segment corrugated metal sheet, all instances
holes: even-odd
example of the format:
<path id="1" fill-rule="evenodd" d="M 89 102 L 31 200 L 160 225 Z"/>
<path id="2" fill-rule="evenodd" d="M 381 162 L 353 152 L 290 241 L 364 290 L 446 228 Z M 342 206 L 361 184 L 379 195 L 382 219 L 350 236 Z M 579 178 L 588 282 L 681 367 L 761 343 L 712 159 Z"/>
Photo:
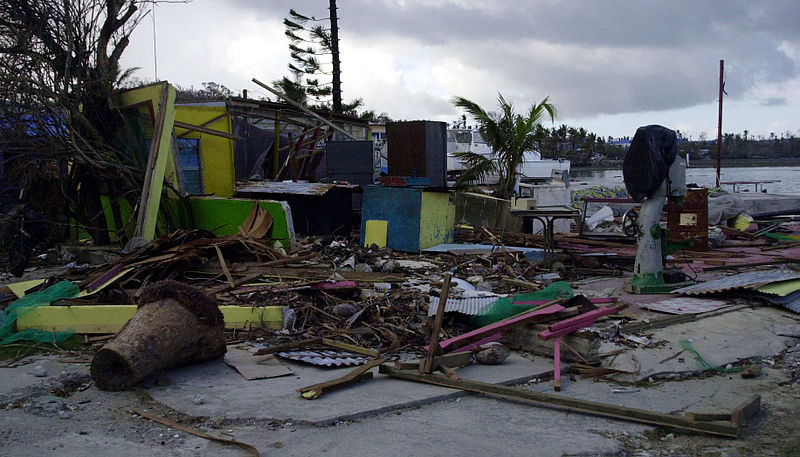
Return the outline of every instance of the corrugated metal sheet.
<path id="1" fill-rule="evenodd" d="M 800 273 L 786 270 L 768 270 L 766 271 L 756 271 L 743 273 L 675 290 L 675 293 L 687 295 L 699 295 L 726 291 L 734 289 L 744 288 L 749 289 L 774 282 L 791 280 L 800 278 Z"/>
<path id="2" fill-rule="evenodd" d="M 496 294 L 491 296 L 480 297 L 448 298 L 445 307 L 445 312 L 457 312 L 468 315 L 478 315 L 487 306 L 493 303 L 500 297 Z M 428 316 L 434 316 L 438 309 L 439 301 L 439 297 L 432 296 L 429 305 Z"/>
<path id="3" fill-rule="evenodd" d="M 280 352 L 275 355 L 291 360 L 298 361 L 320 366 L 350 366 L 361 365 L 367 362 L 368 358 L 357 356 L 345 351 L 323 350 L 304 350 L 300 351 L 294 351 Z"/>
<path id="4" fill-rule="evenodd" d="M 324 195 L 334 187 L 339 187 L 352 189 L 359 187 L 355 185 L 346 185 L 326 183 L 286 182 L 256 181 L 248 181 L 248 182 L 237 184 L 235 190 L 237 194 L 281 194 L 304 195 Z"/>

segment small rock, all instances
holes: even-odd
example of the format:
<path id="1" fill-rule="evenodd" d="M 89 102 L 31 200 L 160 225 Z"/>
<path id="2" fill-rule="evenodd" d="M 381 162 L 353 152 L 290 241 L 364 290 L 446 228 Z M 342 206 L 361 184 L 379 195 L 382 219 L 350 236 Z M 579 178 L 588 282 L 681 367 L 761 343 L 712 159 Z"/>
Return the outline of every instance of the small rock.
<path id="1" fill-rule="evenodd" d="M 594 256 L 591 256 L 587 257 L 582 257 L 580 261 L 581 265 L 585 268 L 599 268 L 601 265 L 600 261 L 595 257 Z"/>
<path id="2" fill-rule="evenodd" d="M 382 272 L 387 273 L 391 273 L 395 271 L 400 266 L 398 261 L 392 259 L 385 262 L 381 268 Z"/>
<path id="3" fill-rule="evenodd" d="M 344 303 L 336 305 L 332 308 L 333 314 L 343 317 L 349 317 L 358 312 L 358 308 L 353 305 L 349 303 Z"/>
<path id="4" fill-rule="evenodd" d="M 193 396 L 192 401 L 195 405 L 201 405 L 205 403 L 206 398 L 203 394 L 198 394 Z"/>
<path id="5" fill-rule="evenodd" d="M 355 264 L 354 271 L 356 272 L 365 273 L 369 273 L 373 271 L 371 267 L 367 264 L 365 263 Z"/>
<path id="6" fill-rule="evenodd" d="M 732 364 L 728 364 L 725 366 L 725 370 L 729 370 L 728 371 L 733 369 L 733 365 Z"/>
<path id="7" fill-rule="evenodd" d="M 482 364 L 492 365 L 496 365 L 501 363 L 508 358 L 510 352 L 508 348 L 502 344 L 497 342 L 490 342 L 479 347 L 475 354 L 475 357 L 478 362 Z"/>
<path id="8" fill-rule="evenodd" d="M 47 371 L 46 370 L 43 366 L 40 365 L 33 368 L 32 374 L 36 377 L 47 377 L 48 375 Z"/>
<path id="9" fill-rule="evenodd" d="M 62 419 L 68 419 L 72 417 L 72 413 L 68 411 L 64 410 L 59 410 L 57 414 Z"/>
<path id="10" fill-rule="evenodd" d="M 745 379 L 758 377 L 762 372 L 762 366 L 759 364 L 755 365 L 750 365 L 742 372 L 740 376 Z"/>

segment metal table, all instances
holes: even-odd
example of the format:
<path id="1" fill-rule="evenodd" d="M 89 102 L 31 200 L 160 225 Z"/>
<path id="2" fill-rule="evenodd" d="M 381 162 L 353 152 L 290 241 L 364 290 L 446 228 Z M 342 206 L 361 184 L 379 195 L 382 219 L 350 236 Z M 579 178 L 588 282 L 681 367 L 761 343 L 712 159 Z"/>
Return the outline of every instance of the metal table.
<path id="1" fill-rule="evenodd" d="M 545 247 L 544 260 L 544 264 L 548 267 L 552 266 L 554 255 L 554 221 L 558 219 L 568 219 L 580 216 L 581 211 L 570 206 L 564 205 L 558 206 L 544 206 L 529 210 L 512 210 L 510 214 L 526 219 L 535 219 L 542 223 L 544 230 L 544 243 Z"/>

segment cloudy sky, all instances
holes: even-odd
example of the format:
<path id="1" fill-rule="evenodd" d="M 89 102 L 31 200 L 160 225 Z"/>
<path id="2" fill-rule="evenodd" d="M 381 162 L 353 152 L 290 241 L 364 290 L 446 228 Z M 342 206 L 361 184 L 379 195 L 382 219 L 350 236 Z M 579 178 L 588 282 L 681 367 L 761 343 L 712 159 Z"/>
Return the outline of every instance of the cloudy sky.
<path id="1" fill-rule="evenodd" d="M 685 132 L 693 138 L 716 136 L 719 60 L 725 59 L 724 131 L 766 136 L 785 132 L 800 133 L 800 2 L 793 0 L 751 1 L 651 0 L 338 0 L 344 101 L 361 96 L 367 109 L 388 113 L 394 119 L 426 119 L 453 122 L 460 114 L 449 101 L 455 95 L 467 97 L 490 109 L 500 92 L 521 111 L 548 95 L 560 111 L 556 124 L 578 125 L 604 136 L 632 136 L 638 126 L 657 123 Z M 155 26 L 158 77 L 179 85 L 200 87 L 201 82 L 216 81 L 238 93 L 245 88 L 255 97 L 272 95 L 249 81 L 254 77 L 267 83 L 288 74 L 289 53 L 281 22 L 291 8 L 309 16 L 327 17 L 327 0 L 195 0 L 187 4 L 160 4 L 153 15 L 144 20 L 134 34 L 123 65 L 140 68 L 138 78 L 155 79 L 153 39 Z"/>

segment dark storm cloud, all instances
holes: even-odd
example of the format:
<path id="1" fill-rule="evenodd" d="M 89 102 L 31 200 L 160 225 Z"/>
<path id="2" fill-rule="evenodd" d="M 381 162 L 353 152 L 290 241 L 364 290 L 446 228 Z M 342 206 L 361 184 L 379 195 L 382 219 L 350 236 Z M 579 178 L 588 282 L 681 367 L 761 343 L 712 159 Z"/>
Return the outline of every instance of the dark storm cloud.
<path id="1" fill-rule="evenodd" d="M 771 97 L 767 99 L 762 101 L 761 105 L 764 106 L 783 106 L 787 104 L 787 99 L 784 97 Z"/>
<path id="2" fill-rule="evenodd" d="M 440 56 L 450 52 L 468 66 L 497 74 L 497 82 L 511 82 L 518 88 L 528 86 L 533 98 L 549 94 L 571 115 L 611 114 L 647 110 L 665 110 L 695 106 L 715 99 L 719 58 L 726 61 L 726 90 L 731 98 L 741 97 L 758 84 L 783 82 L 799 76 L 798 62 L 785 51 L 786 46 L 800 48 L 800 1 L 753 2 L 749 1 L 526 1 L 497 0 L 492 2 L 460 1 L 391 1 L 349 0 L 339 2 L 343 42 L 358 40 L 385 41 L 395 37 L 417 41 L 421 47 L 437 50 Z M 291 7 L 310 16 L 327 17 L 326 1 L 284 1 L 232 0 L 260 16 L 281 19 Z M 537 45 L 562 49 L 560 56 L 536 52 Z"/>

